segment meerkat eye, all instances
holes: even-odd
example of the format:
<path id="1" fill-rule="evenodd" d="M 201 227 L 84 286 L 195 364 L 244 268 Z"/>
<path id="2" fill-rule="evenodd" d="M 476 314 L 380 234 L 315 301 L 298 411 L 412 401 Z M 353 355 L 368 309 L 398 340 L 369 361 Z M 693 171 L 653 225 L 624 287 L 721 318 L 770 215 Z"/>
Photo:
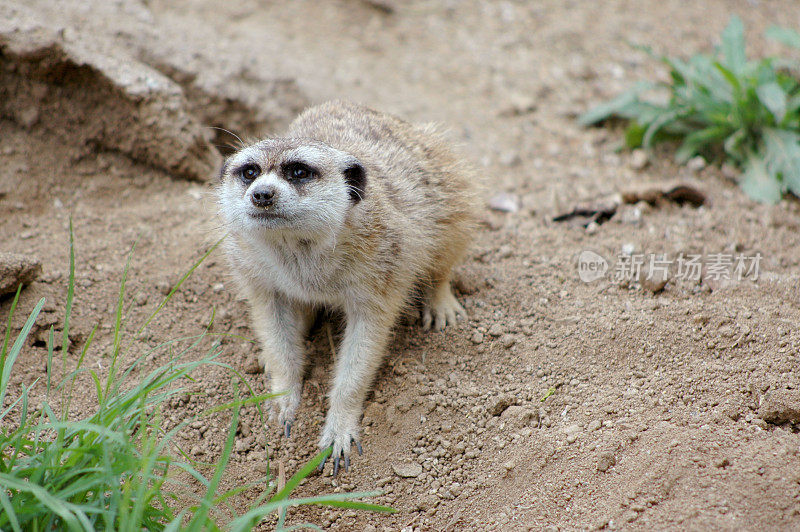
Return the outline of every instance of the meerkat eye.
<path id="1" fill-rule="evenodd" d="M 255 164 L 251 163 L 245 165 L 239 170 L 239 174 L 242 180 L 246 182 L 251 182 L 257 178 L 260 175 L 261 171 L 260 167 Z"/>
<path id="2" fill-rule="evenodd" d="M 316 172 L 312 169 L 305 165 L 300 163 L 291 163 L 285 167 L 284 172 L 287 179 L 292 180 L 302 180 L 312 178 L 316 176 Z"/>

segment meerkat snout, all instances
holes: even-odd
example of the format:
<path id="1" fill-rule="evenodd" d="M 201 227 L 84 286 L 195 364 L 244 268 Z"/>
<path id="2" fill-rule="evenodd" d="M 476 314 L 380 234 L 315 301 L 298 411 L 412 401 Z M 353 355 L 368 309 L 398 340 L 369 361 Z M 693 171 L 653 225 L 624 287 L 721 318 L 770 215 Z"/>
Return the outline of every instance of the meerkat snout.
<path id="1" fill-rule="evenodd" d="M 333 448 L 334 474 L 338 471 L 341 457 L 348 469 L 352 443 L 361 452 L 359 425 L 365 399 L 386 350 L 393 325 L 403 309 L 419 295 L 423 296 L 422 327 L 442 329 L 466 314 L 449 287 L 454 265 L 463 257 L 477 225 L 476 173 L 452 154 L 444 139 L 429 126 L 415 126 L 389 115 L 346 102 L 330 102 L 307 110 L 293 122 L 284 138 L 272 138 L 244 148 L 225 161 L 217 187 L 219 211 L 230 233 L 224 243 L 234 275 L 250 304 L 253 330 L 264 348 L 260 358 L 270 376 L 272 390 L 283 394 L 274 400 L 274 411 L 288 438 L 300 402 L 305 361 L 304 338 L 319 307 L 343 309 L 347 321 L 336 360 L 329 398 L 330 404 L 318 446 Z"/>
<path id="2" fill-rule="evenodd" d="M 274 203 L 275 193 L 275 187 L 270 185 L 263 185 L 259 186 L 254 186 L 250 193 L 251 202 L 257 207 L 262 208 L 266 208 L 270 206 Z"/>

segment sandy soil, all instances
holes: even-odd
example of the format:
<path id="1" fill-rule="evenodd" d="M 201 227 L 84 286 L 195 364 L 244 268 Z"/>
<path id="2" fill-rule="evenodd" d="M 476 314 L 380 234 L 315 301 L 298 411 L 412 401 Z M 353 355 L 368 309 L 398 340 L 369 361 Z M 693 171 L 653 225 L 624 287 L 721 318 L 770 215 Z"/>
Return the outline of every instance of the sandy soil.
<path id="1" fill-rule="evenodd" d="M 317 475 L 300 487 L 301 494 L 382 489 L 374 500 L 400 509 L 391 516 L 307 508 L 290 514 L 290 523 L 308 521 L 339 530 L 796 529 L 800 528 L 800 331 L 800 205 L 792 199 L 770 207 L 749 201 L 718 167 L 676 167 L 666 149 L 641 162 L 618 150 L 614 131 L 578 127 L 575 115 L 643 77 L 664 76 L 663 71 L 627 43 L 643 43 L 676 55 L 709 48 L 733 12 L 745 19 L 754 54 L 777 51 L 759 36 L 771 23 L 800 27 L 800 5 L 790 0 L 490 2 L 255 2 L 220 3 L 207 0 L 108 2 L 30 0 L 26 7 L 67 41 L 90 40 L 101 48 L 150 66 L 179 86 L 193 120 L 202 126 L 222 126 L 249 137 L 278 132 L 303 105 L 332 98 L 352 99 L 414 120 L 445 123 L 467 159 L 483 170 L 493 190 L 518 197 L 522 208 L 512 214 L 487 210 L 473 251 L 458 271 L 457 290 L 471 319 L 442 333 L 424 334 L 416 323 L 400 323 L 364 417 L 364 454 L 338 479 Z M 113 141 L 115 129 L 106 127 L 99 143 L 80 133 L 92 117 L 92 101 L 57 96 L 82 92 L 44 91 L 63 106 L 85 105 L 71 126 L 55 111 L 35 114 L 5 110 L 0 119 L 0 250 L 39 258 L 43 274 L 22 293 L 21 309 L 30 309 L 42 295 L 49 300 L 12 384 L 29 384 L 44 373 L 46 329 L 63 319 L 70 215 L 76 228 L 77 298 L 71 356 L 75 356 L 94 323 L 110 331 L 122 269 L 135 241 L 127 301 L 131 323 L 140 323 L 213 240 L 214 208 L 206 184 L 178 178 L 160 151 L 143 152 Z M 221 360 L 243 371 L 251 367 L 256 351 L 250 339 L 245 304 L 236 299 L 221 255 L 215 252 L 196 272 L 128 356 L 134 357 L 166 339 L 199 333 L 217 311 L 212 331 L 225 334 Z M 290 475 L 315 452 L 331 367 L 324 327 L 308 343 L 315 356 L 291 440 L 280 439 L 278 427 L 268 427 L 265 440 L 254 408 L 246 409 L 227 486 L 254 481 L 281 462 Z M 705 269 L 699 281 L 671 279 L 660 293 L 634 282 L 613 283 L 614 267 L 622 250 L 638 254 L 763 256 L 758 277 L 718 281 Z M 614 193 L 638 183 L 696 179 L 709 198 L 705 207 L 628 205 L 598 228 L 551 221 L 578 202 Z M 167 425 L 231 398 L 230 375 L 206 368 L 187 396 L 170 404 Z M 199 459 L 213 461 L 225 437 L 228 420 L 223 416 L 192 425 L 178 440 Z M 578 277 L 578 257 L 583 250 L 595 250 L 612 264 L 605 278 L 588 284 Z M 88 357 L 90 363 L 104 368 L 107 333 Z M 149 357 L 141 372 L 168 360 L 164 349 Z M 264 374 L 248 374 L 253 389 L 264 391 Z M 209 143 L 229 140 L 208 130 Z M 7 68 L 6 82 L 24 71 Z M 0 320 L 8 311 L 8 299 L 0 303 Z M 62 80 L 50 77 L 41 82 L 58 87 Z"/>

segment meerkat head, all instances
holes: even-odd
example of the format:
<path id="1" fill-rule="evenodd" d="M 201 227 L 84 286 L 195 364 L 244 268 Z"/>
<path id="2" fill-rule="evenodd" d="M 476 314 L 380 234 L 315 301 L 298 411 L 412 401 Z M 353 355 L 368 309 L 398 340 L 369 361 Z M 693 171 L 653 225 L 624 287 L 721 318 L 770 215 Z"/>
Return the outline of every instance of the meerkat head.
<path id="1" fill-rule="evenodd" d="M 247 147 L 232 155 L 223 164 L 217 185 L 219 210 L 230 228 L 238 232 L 275 232 L 292 233 L 304 238 L 327 235 L 340 229 L 349 210 L 365 197 L 365 170 L 360 161 L 351 155 L 320 142 L 304 139 L 268 139 Z"/>

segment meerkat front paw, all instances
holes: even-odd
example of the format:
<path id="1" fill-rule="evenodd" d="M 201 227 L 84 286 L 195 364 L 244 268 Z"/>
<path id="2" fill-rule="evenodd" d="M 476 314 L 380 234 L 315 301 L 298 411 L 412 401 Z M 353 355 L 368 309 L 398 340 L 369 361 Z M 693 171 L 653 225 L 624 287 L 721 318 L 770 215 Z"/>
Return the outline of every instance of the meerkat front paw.
<path id="1" fill-rule="evenodd" d="M 453 294 L 448 283 L 442 283 L 433 293 L 423 307 L 422 320 L 423 330 L 430 330 L 432 325 L 438 330 L 442 330 L 448 325 L 454 325 L 458 318 L 466 318 L 466 312 L 457 300 Z"/>
<path id="2" fill-rule="evenodd" d="M 359 456 L 363 452 L 360 440 L 360 430 L 358 420 L 347 416 L 332 415 L 329 413 L 323 429 L 319 444 L 321 451 L 332 446 L 333 468 L 332 476 L 337 476 L 339 471 L 340 462 L 343 457 L 344 470 L 349 472 L 351 447 L 354 443 Z M 319 466 L 320 472 L 324 467 L 327 457 Z"/>
<path id="3" fill-rule="evenodd" d="M 296 388 L 283 395 L 276 397 L 272 400 L 270 418 L 271 421 L 277 421 L 283 429 L 284 436 L 287 438 L 290 436 L 292 424 L 294 423 L 295 415 L 301 400 L 301 387 L 297 386 Z"/>

